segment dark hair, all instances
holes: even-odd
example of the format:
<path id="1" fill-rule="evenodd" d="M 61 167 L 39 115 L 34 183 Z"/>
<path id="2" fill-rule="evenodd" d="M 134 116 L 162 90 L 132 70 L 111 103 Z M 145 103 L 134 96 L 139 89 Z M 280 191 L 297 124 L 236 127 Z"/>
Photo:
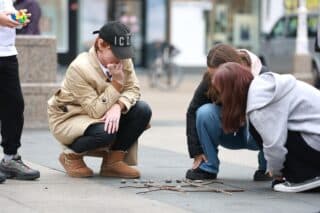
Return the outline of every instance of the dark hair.
<path id="1" fill-rule="evenodd" d="M 241 60 L 241 64 L 247 66 L 247 67 L 251 67 L 252 64 L 251 61 L 250 57 L 247 52 L 246 52 L 242 50 L 240 50 L 239 53 Z"/>
<path id="2" fill-rule="evenodd" d="M 217 96 L 222 105 L 222 126 L 225 133 L 229 133 L 237 131 L 245 122 L 246 116 L 246 110 L 247 98 L 249 87 L 253 79 L 253 75 L 250 71 L 250 69 L 238 63 L 229 62 L 220 66 L 215 74 L 212 78 L 211 85 Z"/>
<path id="3" fill-rule="evenodd" d="M 223 43 L 215 45 L 213 48 L 211 48 L 207 56 L 207 66 L 210 68 L 217 68 L 221 65 L 227 62 L 231 62 L 242 63 L 243 61 L 242 56 L 237 49 L 227 44 L 221 44 Z M 214 89 L 210 86 L 211 77 L 211 73 L 207 71 L 204 75 L 204 81 L 206 81 L 207 82 L 209 86 L 208 90 L 206 94 L 209 98 L 210 97 L 213 102 L 217 102 L 217 101 Z"/>
<path id="4" fill-rule="evenodd" d="M 211 48 L 207 56 L 207 66 L 211 68 L 217 68 L 222 64 L 226 63 L 227 62 L 234 62 L 241 63 L 242 61 L 240 56 L 238 50 L 231 46 L 226 44 L 218 44 Z"/>

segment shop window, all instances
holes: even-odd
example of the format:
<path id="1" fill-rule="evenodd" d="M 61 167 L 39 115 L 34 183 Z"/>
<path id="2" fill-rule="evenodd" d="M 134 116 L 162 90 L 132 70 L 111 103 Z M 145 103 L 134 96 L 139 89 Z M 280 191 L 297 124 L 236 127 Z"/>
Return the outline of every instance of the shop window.
<path id="1" fill-rule="evenodd" d="M 297 35 L 297 26 L 298 24 L 297 17 L 290 17 L 289 20 L 288 24 L 288 28 L 287 37 L 295 38 Z"/>
<path id="2" fill-rule="evenodd" d="M 150 66 L 158 55 L 161 50 L 161 48 L 166 41 L 166 30 L 167 24 L 166 26 L 167 17 L 166 4 L 166 0 L 147 0 L 146 3 L 146 49 L 147 53 L 145 57 L 145 64 L 146 66 Z"/>
<path id="3" fill-rule="evenodd" d="M 105 1 L 106 0 L 95 0 L 95 2 L 93 5 L 91 0 L 80 0 L 79 15 L 78 22 L 79 20 L 79 37 L 78 48 L 80 52 L 89 50 L 91 46 L 92 46 L 97 35 L 93 35 L 92 32 L 99 29 L 102 26 L 106 23 L 107 15 L 106 13 L 107 9 L 107 5 Z"/>
<path id="4" fill-rule="evenodd" d="M 308 29 L 308 37 L 315 37 L 317 33 L 317 30 L 318 16 L 314 15 L 309 15 L 307 19 Z M 295 38 L 297 36 L 297 32 L 298 20 L 297 16 L 293 16 L 295 17 L 290 17 L 288 22 L 288 26 L 287 37 Z"/>
<path id="5" fill-rule="evenodd" d="M 213 4 L 213 11 L 211 15 L 211 30 L 212 34 L 211 38 L 213 43 L 221 42 L 225 43 L 229 43 L 238 48 L 246 48 L 252 51 L 258 51 L 259 35 L 259 26 L 260 22 L 259 18 L 260 14 L 261 2 L 254 0 L 239 0 L 235 1 L 225 0 L 215 0 Z"/>
<path id="6" fill-rule="evenodd" d="M 307 24 L 308 22 L 308 36 L 311 37 L 315 37 L 317 34 L 317 28 L 318 20 L 318 16 L 314 15 L 313 16 L 309 16 L 308 19 Z"/>
<path id="7" fill-rule="evenodd" d="M 42 15 L 40 21 L 40 30 L 42 35 L 56 36 L 57 40 L 57 49 L 58 53 L 67 53 L 69 50 L 69 44 L 68 40 L 69 32 L 69 25 L 68 20 L 69 22 L 68 9 L 68 0 L 38 0 L 42 11 Z"/>
<path id="8" fill-rule="evenodd" d="M 132 42 L 135 53 L 134 63 L 137 65 L 141 65 L 142 63 L 142 59 L 143 39 L 143 21 L 142 0 L 118 0 L 113 2 L 115 2 L 115 8 L 114 15 L 115 19 L 119 21 L 128 26 L 130 30 L 133 35 L 132 38 Z"/>
<path id="9" fill-rule="evenodd" d="M 274 37 L 280 37 L 285 35 L 285 19 L 283 18 L 279 20 L 276 24 L 271 33 L 271 36 Z"/>

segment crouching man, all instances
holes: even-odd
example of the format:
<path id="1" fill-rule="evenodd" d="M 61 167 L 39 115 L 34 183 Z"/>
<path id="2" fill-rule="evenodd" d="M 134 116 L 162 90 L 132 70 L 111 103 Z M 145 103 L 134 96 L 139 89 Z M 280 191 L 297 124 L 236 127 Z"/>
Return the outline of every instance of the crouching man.
<path id="1" fill-rule="evenodd" d="M 109 22 L 98 31 L 93 32 L 98 34 L 93 47 L 88 52 L 82 53 L 72 62 L 68 68 L 61 87 L 48 102 L 49 127 L 56 139 L 64 145 L 64 149 L 58 159 L 70 177 L 89 177 L 93 175 L 93 171 L 85 164 L 83 157 L 87 155 L 94 155 L 98 154 L 103 157 L 100 175 L 108 177 L 135 178 L 141 177 L 139 171 L 124 162 L 125 155 L 129 149 L 137 140 L 147 127 L 151 117 L 151 109 L 145 102 L 139 101 L 140 91 L 138 82 L 132 62 L 133 52 L 131 48 L 130 33 L 129 29 L 119 22 Z M 109 152 L 105 151 L 104 147 L 109 147 Z"/>

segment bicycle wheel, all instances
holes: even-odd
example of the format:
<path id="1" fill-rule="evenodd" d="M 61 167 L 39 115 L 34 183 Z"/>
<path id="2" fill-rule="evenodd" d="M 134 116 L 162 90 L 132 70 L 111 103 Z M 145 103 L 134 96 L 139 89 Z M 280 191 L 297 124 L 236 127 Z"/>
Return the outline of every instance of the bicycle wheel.
<path id="1" fill-rule="evenodd" d="M 176 89 L 180 84 L 182 80 L 183 76 L 183 74 L 181 68 L 177 65 L 173 63 L 168 63 L 170 64 L 164 64 L 163 68 L 161 72 L 156 72 L 156 84 L 159 89 L 167 90 Z"/>

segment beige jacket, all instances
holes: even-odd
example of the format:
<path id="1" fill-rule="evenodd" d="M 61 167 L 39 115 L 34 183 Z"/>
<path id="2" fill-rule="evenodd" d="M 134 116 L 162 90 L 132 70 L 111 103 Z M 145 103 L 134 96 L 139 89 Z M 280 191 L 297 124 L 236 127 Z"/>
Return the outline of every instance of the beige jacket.
<path id="1" fill-rule="evenodd" d="M 88 126 L 92 124 L 102 122 L 100 120 L 109 108 L 119 100 L 126 106 L 127 112 L 133 106 L 140 97 L 140 90 L 139 85 L 131 59 L 122 60 L 124 66 L 125 82 L 123 91 L 120 94 L 107 79 L 100 66 L 98 60 L 95 50 L 92 47 L 89 52 L 80 54 L 69 66 L 64 80 L 61 87 L 48 101 L 48 110 L 49 128 L 56 139 L 64 145 L 69 145 L 77 138 L 83 135 Z"/>

